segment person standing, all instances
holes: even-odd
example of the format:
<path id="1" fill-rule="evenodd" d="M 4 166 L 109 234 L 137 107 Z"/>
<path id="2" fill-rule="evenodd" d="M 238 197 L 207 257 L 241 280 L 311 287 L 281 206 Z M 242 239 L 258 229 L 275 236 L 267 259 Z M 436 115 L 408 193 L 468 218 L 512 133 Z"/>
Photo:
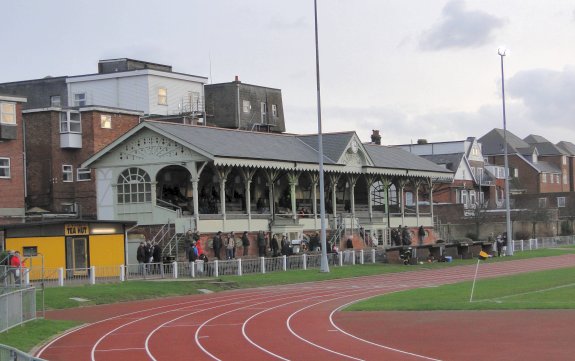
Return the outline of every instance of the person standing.
<path id="1" fill-rule="evenodd" d="M 233 232 L 230 232 L 227 237 L 225 242 L 226 252 L 226 256 L 227 260 L 230 260 L 234 258 L 235 238 Z"/>
<path id="2" fill-rule="evenodd" d="M 242 236 L 242 242 L 243 252 L 243 256 L 247 256 L 248 254 L 250 243 L 250 241 L 248 237 L 248 232 L 246 231 L 245 230 Z"/>
<path id="3" fill-rule="evenodd" d="M 264 232 L 260 230 L 257 237 L 258 253 L 259 257 L 265 257 L 266 245 L 266 240 L 264 234 Z"/>
<path id="4" fill-rule="evenodd" d="M 270 246 L 272 251 L 272 255 L 273 257 L 277 257 L 279 254 L 279 246 L 277 236 L 278 235 L 274 234 L 271 240 L 271 242 Z"/>
<path id="5" fill-rule="evenodd" d="M 162 258 L 162 251 L 161 246 L 157 243 L 155 243 L 152 250 L 153 262 L 155 265 L 156 270 L 159 274 L 160 271 Z"/>
<path id="6" fill-rule="evenodd" d="M 403 230 L 402 231 L 402 239 L 403 245 L 407 245 L 407 246 L 411 245 L 411 236 L 409 230 L 407 226 L 404 226 Z"/>
<path id="7" fill-rule="evenodd" d="M 425 229 L 424 229 L 423 225 L 420 225 L 419 230 L 418 228 L 419 245 L 423 245 L 424 239 L 426 235 Z"/>
<path id="8" fill-rule="evenodd" d="M 222 245 L 222 241 L 221 236 L 222 232 L 220 231 L 219 230 L 215 236 L 214 235 L 213 241 L 214 257 L 220 260 L 220 252 Z"/>
<path id="9" fill-rule="evenodd" d="M 137 249 L 137 259 L 139 266 L 139 274 L 143 274 L 146 261 L 146 249 L 145 242 L 142 241 Z"/>
<path id="10" fill-rule="evenodd" d="M 22 263 L 21 265 L 20 255 L 19 251 L 15 251 L 13 255 L 10 260 L 11 273 L 13 274 L 15 285 L 20 285 L 21 283 L 21 271 Z"/>
<path id="11" fill-rule="evenodd" d="M 497 253 L 498 257 L 500 257 L 503 249 L 503 240 L 501 235 L 497 235 L 496 239 L 496 243 Z"/>

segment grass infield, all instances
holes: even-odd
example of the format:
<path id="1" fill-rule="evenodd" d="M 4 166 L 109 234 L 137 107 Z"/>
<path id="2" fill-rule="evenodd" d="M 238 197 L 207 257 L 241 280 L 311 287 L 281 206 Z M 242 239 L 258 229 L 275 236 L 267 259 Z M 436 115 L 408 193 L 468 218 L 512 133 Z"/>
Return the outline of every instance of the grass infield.
<path id="1" fill-rule="evenodd" d="M 196 294 L 200 293 L 199 289 L 218 291 L 234 288 L 245 288 L 356 277 L 415 270 L 434 269 L 466 264 L 474 264 L 476 260 L 457 260 L 451 263 L 436 263 L 410 266 L 383 264 L 370 264 L 340 267 L 331 267 L 329 273 L 322 273 L 317 269 L 238 276 L 223 276 L 218 279 L 191 280 L 133 281 L 120 283 L 48 288 L 43 293 L 46 309 L 59 309 L 174 296 Z M 494 309 L 494 305 L 501 309 L 534 308 L 521 300 L 523 293 L 531 295 L 532 289 L 512 287 L 515 298 L 510 294 L 490 294 L 489 289 L 508 290 L 510 280 L 480 280 L 476 285 L 473 306 L 468 305 L 471 283 L 465 283 L 430 289 L 413 290 L 413 295 L 405 292 L 390 295 L 357 304 L 348 309 L 367 310 L 401 309 L 396 306 L 401 302 L 402 308 L 408 305 L 407 299 L 416 300 L 408 309 Z M 11 329 L 0 334 L 0 344 L 5 344 L 28 352 L 36 345 L 42 344 L 55 335 L 77 325 L 72 322 L 39 319 Z M 518 252 L 512 257 L 493 258 L 488 262 L 497 262 L 538 257 L 556 256 L 568 253 L 575 253 L 575 248 L 562 248 L 560 249 L 544 249 L 526 252 Z M 574 295 L 574 287 L 568 287 L 566 282 L 548 285 L 545 289 L 565 285 L 549 292 L 571 292 L 570 300 Z M 569 297 L 562 303 L 556 298 L 554 303 L 547 303 L 547 308 L 565 308 Z M 437 298 L 433 302 L 426 292 L 439 291 Z M 389 301 L 388 297 L 402 297 L 402 301 Z M 530 297 L 542 297 L 546 292 L 538 292 Z M 555 278 L 559 276 L 544 274 L 543 279 Z M 75 301 L 70 298 L 81 298 L 89 301 L 83 302 Z M 41 301 L 42 295 L 38 292 L 38 306 L 42 305 Z M 572 270 L 566 276 L 574 280 Z M 529 278 L 538 278 L 533 274 L 522 276 Z M 396 304 L 395 308 L 387 306 L 383 304 Z M 546 302 L 535 302 L 540 306 Z M 420 300 L 430 300 L 424 304 Z M 488 286 L 494 281 L 494 287 Z M 371 301 L 372 306 L 365 306 Z M 523 303 L 522 308 L 516 305 Z M 561 269 L 558 274 L 566 271 Z"/>
<path id="2" fill-rule="evenodd" d="M 425 288 L 403 291 L 380 296 L 351 305 L 344 310 L 349 311 L 419 311 L 442 310 L 506 310 L 529 309 L 575 309 L 575 267 L 542 271 L 492 279 L 476 280 L 473 301 L 470 300 L 472 281 L 430 288 Z"/>

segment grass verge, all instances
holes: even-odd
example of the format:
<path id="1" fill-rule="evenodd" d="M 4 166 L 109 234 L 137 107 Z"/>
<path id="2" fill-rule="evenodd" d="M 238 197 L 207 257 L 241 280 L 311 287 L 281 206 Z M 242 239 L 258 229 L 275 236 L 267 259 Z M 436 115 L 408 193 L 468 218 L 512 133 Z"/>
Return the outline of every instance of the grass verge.
<path id="1" fill-rule="evenodd" d="M 477 280 L 474 291 L 473 302 L 470 301 L 472 282 L 465 282 L 431 288 L 416 289 L 379 296 L 351 305 L 344 310 L 349 311 L 421 311 L 444 310 L 507 310 L 530 309 L 575 309 L 575 267 L 535 272 L 493 279 Z"/>
<path id="2" fill-rule="evenodd" d="M 29 352 L 37 345 L 43 344 L 55 335 L 76 326 L 77 323 L 70 321 L 61 321 L 38 319 L 10 329 L 0 334 L 0 344 L 4 344 L 16 348 L 25 352 Z"/>

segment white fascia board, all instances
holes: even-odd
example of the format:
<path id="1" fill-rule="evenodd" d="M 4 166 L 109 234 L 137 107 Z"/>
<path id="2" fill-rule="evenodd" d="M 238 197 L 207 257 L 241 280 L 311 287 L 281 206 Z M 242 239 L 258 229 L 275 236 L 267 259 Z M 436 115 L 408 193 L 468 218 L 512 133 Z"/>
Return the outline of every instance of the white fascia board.
<path id="1" fill-rule="evenodd" d="M 419 177 L 430 178 L 436 178 L 449 180 L 453 180 L 454 174 L 451 172 L 442 173 L 444 172 L 425 171 L 419 170 L 402 169 L 380 168 L 367 168 L 365 173 L 369 174 L 389 176 Z"/>
<path id="2" fill-rule="evenodd" d="M 166 72 L 148 69 L 143 69 L 141 70 L 135 70 L 115 73 L 97 74 L 85 75 L 69 77 L 66 79 L 66 83 L 75 83 L 119 78 L 123 78 L 139 76 L 149 76 L 153 75 L 155 76 L 195 82 L 206 84 L 207 82 L 207 78 L 185 74 L 180 73 Z"/>
<path id="3" fill-rule="evenodd" d="M 300 171 L 319 171 L 319 165 L 316 163 L 305 163 L 289 161 L 277 161 L 256 159 L 224 158 L 220 158 L 216 157 L 214 160 L 214 166 L 239 166 L 246 167 L 276 169 Z M 353 172 L 349 169 L 340 165 L 324 165 L 324 172 L 357 173 L 359 172 Z"/>
<path id="4" fill-rule="evenodd" d="M 26 103 L 28 98 L 24 97 L 8 96 L 0 95 L 0 101 L 6 101 L 13 102 Z"/>

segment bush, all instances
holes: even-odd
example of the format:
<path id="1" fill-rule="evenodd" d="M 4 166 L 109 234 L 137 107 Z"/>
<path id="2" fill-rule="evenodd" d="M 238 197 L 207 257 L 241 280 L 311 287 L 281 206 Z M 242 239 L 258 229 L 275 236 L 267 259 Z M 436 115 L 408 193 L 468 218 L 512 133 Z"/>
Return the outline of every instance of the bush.
<path id="1" fill-rule="evenodd" d="M 470 240 L 474 242 L 478 241 L 478 237 L 475 233 L 471 232 L 467 232 L 469 233 L 466 233 L 465 237 L 470 239 Z"/>
<path id="2" fill-rule="evenodd" d="M 531 238 L 531 234 L 529 232 L 522 230 L 520 231 L 515 232 L 515 238 L 513 239 L 520 240 L 526 240 Z"/>
<path id="3" fill-rule="evenodd" d="M 560 234 L 564 236 L 571 235 L 573 235 L 573 226 L 571 222 L 569 221 L 562 221 L 561 224 L 560 228 L 561 228 Z"/>

